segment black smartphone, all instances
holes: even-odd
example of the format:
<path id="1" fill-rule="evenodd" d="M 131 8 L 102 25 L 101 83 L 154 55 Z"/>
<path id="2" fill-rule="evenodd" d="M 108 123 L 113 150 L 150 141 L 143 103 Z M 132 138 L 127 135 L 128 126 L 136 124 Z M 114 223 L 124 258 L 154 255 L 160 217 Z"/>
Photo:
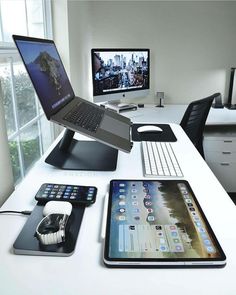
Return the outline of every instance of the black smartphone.
<path id="1" fill-rule="evenodd" d="M 41 203 L 45 203 L 52 200 L 57 201 L 67 201 L 73 204 L 83 204 L 87 206 L 91 205 L 91 204 L 95 203 L 96 199 L 97 192 L 97 188 L 93 186 L 72 185 L 66 184 L 62 184 L 44 183 L 40 188 L 37 193 L 35 197 L 35 199 Z"/>

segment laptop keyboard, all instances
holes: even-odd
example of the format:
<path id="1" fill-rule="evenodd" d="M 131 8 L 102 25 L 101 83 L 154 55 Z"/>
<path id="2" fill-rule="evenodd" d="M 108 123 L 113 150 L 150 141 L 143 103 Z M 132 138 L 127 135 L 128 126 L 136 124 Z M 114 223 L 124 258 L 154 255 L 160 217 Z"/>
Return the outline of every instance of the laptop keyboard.
<path id="1" fill-rule="evenodd" d="M 142 141 L 142 156 L 143 154 L 142 161 L 143 159 L 142 165 L 143 163 L 144 176 L 149 177 L 155 177 L 159 176 L 164 177 L 182 177 L 183 175 L 171 145 L 171 143 L 167 142 L 158 142 Z"/>
<path id="2" fill-rule="evenodd" d="M 83 128 L 87 130 L 92 132 L 96 132 L 96 131 L 99 126 L 104 115 L 104 110 L 101 109 L 92 105 L 83 102 L 79 104 L 76 107 L 68 113 L 66 115 L 63 119 L 67 121 Z"/>

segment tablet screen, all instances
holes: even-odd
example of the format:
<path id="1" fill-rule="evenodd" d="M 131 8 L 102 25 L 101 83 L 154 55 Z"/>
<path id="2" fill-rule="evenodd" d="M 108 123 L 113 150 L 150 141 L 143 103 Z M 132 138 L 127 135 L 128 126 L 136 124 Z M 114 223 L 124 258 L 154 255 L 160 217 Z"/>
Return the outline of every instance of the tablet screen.
<path id="1" fill-rule="evenodd" d="M 134 260 L 138 261 L 159 260 L 181 261 L 196 260 L 223 260 L 224 254 L 199 205 L 187 181 L 181 180 L 112 180 L 110 186 L 110 195 L 108 212 L 105 254 L 105 258 L 109 260 Z"/>

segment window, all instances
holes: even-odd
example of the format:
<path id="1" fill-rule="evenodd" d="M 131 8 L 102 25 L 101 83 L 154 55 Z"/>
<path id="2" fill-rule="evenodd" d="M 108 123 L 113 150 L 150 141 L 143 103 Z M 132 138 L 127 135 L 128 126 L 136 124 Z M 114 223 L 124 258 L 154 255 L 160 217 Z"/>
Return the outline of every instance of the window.
<path id="1" fill-rule="evenodd" d="M 25 175 L 36 161 L 45 151 L 54 139 L 53 129 L 50 122 L 48 122 L 42 111 L 35 92 L 21 59 L 13 43 L 11 36 L 13 34 L 27 35 L 37 37 L 51 37 L 51 21 L 50 0 L 0 0 L 0 67 L 1 89 L 3 100 L 9 145 L 15 183 L 19 182 Z"/>

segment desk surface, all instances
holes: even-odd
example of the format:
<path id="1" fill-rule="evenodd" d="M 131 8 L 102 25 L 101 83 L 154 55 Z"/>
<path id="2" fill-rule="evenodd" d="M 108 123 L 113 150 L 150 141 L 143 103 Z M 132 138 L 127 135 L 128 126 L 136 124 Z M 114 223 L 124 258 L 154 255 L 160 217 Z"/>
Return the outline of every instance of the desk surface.
<path id="1" fill-rule="evenodd" d="M 147 118 L 150 122 L 169 123 L 174 123 L 179 124 L 188 105 L 167 105 L 163 108 L 155 107 L 152 105 L 145 105 L 145 108 L 140 108 L 136 111 L 124 112 L 124 114 L 133 120 L 137 122 L 146 122 Z M 225 108 L 221 109 L 217 109 L 211 108 L 206 122 L 207 125 L 236 125 L 236 111 Z"/>
<path id="2" fill-rule="evenodd" d="M 186 294 L 197 295 L 201 294 L 236 295 L 236 285 L 234 281 L 236 270 L 236 253 L 235 249 L 236 241 L 235 227 L 236 223 L 236 208 L 231 200 L 206 164 L 178 125 L 170 124 L 178 139 L 173 146 L 186 180 L 188 180 L 200 204 L 227 256 L 227 264 L 225 268 L 219 269 L 109 269 L 104 266 L 102 260 L 103 245 L 100 234 L 102 221 L 104 196 L 107 191 L 110 179 L 118 178 L 143 179 L 140 148 L 140 143 L 136 141 L 130 155 L 119 151 L 117 168 L 115 172 L 66 171 L 56 169 L 48 165 L 41 158 L 25 179 L 18 187 L 1 209 L 21 210 L 32 209 L 36 204 L 34 196 L 41 184 L 46 182 L 94 185 L 99 189 L 96 203 L 92 207 L 86 208 L 74 255 L 67 257 L 47 257 L 14 255 L 11 247 L 26 221 L 26 216 L 6 215 L 0 215 L 0 234 L 1 238 L 0 253 L 0 286 L 1 294 L 41 294 L 74 294 L 116 295 L 166 294 Z M 137 117 L 136 123 L 141 119 Z"/>

